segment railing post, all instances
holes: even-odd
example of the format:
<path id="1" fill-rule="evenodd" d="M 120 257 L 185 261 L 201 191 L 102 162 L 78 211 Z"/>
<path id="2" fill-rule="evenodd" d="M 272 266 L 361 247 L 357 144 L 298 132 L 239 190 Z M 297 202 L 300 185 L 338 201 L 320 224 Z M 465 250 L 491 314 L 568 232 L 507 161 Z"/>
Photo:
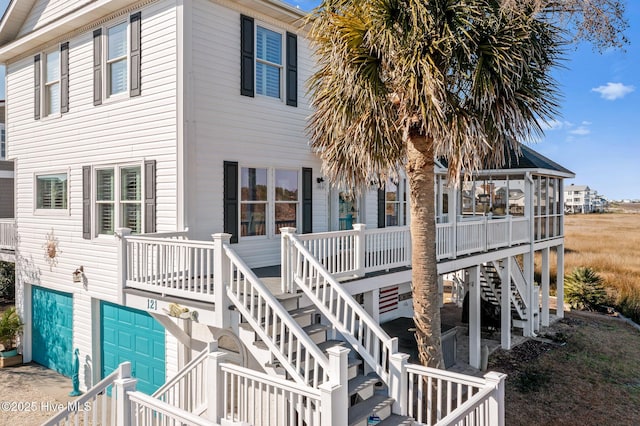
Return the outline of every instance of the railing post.
<path id="1" fill-rule="evenodd" d="M 209 354 L 207 362 L 207 378 L 207 416 L 214 424 L 220 424 L 225 415 L 224 410 L 224 397 L 225 393 L 223 376 L 221 373 L 220 366 L 226 355 L 224 352 L 218 351 L 218 346 L 217 341 L 209 342 Z"/>
<path id="2" fill-rule="evenodd" d="M 489 417 L 489 425 L 504 426 L 505 424 L 504 404 L 505 386 L 505 381 L 506 375 L 501 373 L 493 372 L 489 372 L 484 377 L 488 384 L 489 385 L 494 387 L 494 391 L 491 396 L 488 403 Z"/>
<path id="3" fill-rule="evenodd" d="M 229 327 L 229 312 L 230 302 L 227 295 L 227 287 L 230 283 L 231 277 L 229 262 L 224 249 L 224 244 L 230 243 L 231 234 L 224 233 L 212 234 L 214 246 L 214 310 L 215 326 L 223 329 Z"/>
<path id="4" fill-rule="evenodd" d="M 280 228 L 281 236 L 281 291 L 284 293 L 289 292 L 293 292 L 293 282 L 294 264 L 293 253 L 291 249 L 291 242 L 290 237 L 295 234 L 296 228 L 292 227 L 284 227 Z"/>
<path id="5" fill-rule="evenodd" d="M 347 426 L 349 400 L 348 395 L 348 355 L 350 350 L 346 348 L 337 346 L 328 349 L 327 352 L 329 359 L 329 380 L 318 387 L 321 393 L 321 426 Z"/>
<path id="6" fill-rule="evenodd" d="M 131 365 L 128 361 L 119 365 L 119 379 L 114 380 L 113 389 L 113 397 L 115 398 L 116 414 L 116 424 L 120 426 L 129 426 L 132 424 L 131 413 L 132 413 L 131 404 L 128 393 L 136 390 L 137 379 L 131 378 Z"/>
<path id="7" fill-rule="evenodd" d="M 124 304 L 124 290 L 126 286 L 128 272 L 129 266 L 128 261 L 127 244 L 126 237 L 130 236 L 132 231 L 128 228 L 116 228 L 116 235 L 119 239 L 118 252 L 118 267 L 119 290 L 117 294 L 118 304 Z"/>
<path id="8" fill-rule="evenodd" d="M 390 385 L 389 383 L 390 396 L 395 399 L 392 410 L 393 414 L 407 415 L 408 409 L 408 375 L 406 370 L 406 366 L 409 358 L 409 354 L 399 353 L 392 353 L 389 358 L 390 374 Z"/>
<path id="9" fill-rule="evenodd" d="M 366 224 L 359 224 L 353 224 L 354 231 L 356 231 L 354 239 L 355 264 L 356 268 L 355 272 L 356 276 L 365 276 L 365 260 L 366 238 L 365 232 L 366 228 Z"/>
<path id="10" fill-rule="evenodd" d="M 508 245 L 510 248 L 513 244 L 513 219 L 512 221 L 513 216 L 511 215 L 507 215 L 508 231 Z"/>

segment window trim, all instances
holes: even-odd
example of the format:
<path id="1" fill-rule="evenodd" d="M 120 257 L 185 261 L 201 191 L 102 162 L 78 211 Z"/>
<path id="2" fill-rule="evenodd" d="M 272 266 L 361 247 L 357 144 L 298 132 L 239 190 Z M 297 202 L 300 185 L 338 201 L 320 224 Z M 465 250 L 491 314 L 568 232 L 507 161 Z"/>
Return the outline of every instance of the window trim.
<path id="1" fill-rule="evenodd" d="M 130 15 L 109 21 L 101 26 L 100 44 L 101 46 L 101 71 L 103 77 L 101 83 L 102 104 L 106 104 L 130 98 L 131 78 L 130 79 L 131 55 L 131 25 L 129 17 Z M 125 55 L 119 57 L 111 60 L 109 58 L 109 35 L 108 33 L 110 29 L 125 23 L 125 38 L 126 42 L 125 51 Z M 124 74 L 126 79 L 126 86 L 123 91 L 115 94 L 109 94 L 111 78 L 109 65 L 123 60 L 126 60 L 126 69 Z"/>
<path id="2" fill-rule="evenodd" d="M 385 227 L 398 227 L 407 226 L 409 223 L 408 219 L 409 211 L 407 191 L 408 187 L 408 182 L 407 178 L 403 176 L 399 176 L 396 183 L 393 179 L 388 179 L 384 186 L 384 215 Z M 387 222 L 387 205 L 393 205 L 397 206 L 397 225 L 389 225 Z M 395 193 L 402 198 L 392 201 L 387 200 L 387 193 L 388 195 L 387 187 L 389 183 L 395 184 L 396 189 Z"/>
<path id="3" fill-rule="evenodd" d="M 275 221 L 276 217 L 275 208 L 276 204 L 296 204 L 296 229 L 299 230 L 302 225 L 302 184 L 303 186 L 301 169 L 290 167 L 266 166 L 260 166 L 249 164 L 238 164 L 238 171 L 238 241 L 247 240 L 263 240 L 279 238 L 281 234 L 277 233 Z M 266 169 L 267 173 L 267 201 L 252 202 L 242 201 L 242 170 L 251 168 L 260 169 Z M 242 236 L 242 204 L 261 204 L 266 205 L 265 220 L 265 235 Z M 289 201 L 276 201 L 275 190 L 276 178 L 276 171 L 288 171 L 295 172 L 297 176 L 297 199 L 295 202 Z"/>
<path id="4" fill-rule="evenodd" d="M 276 99 L 280 102 L 285 102 L 285 94 L 284 92 L 286 83 L 285 79 L 286 69 L 286 32 L 282 29 L 269 25 L 263 22 L 254 20 L 254 35 L 253 39 L 254 59 L 254 89 L 256 97 L 271 99 Z M 258 58 L 257 52 L 258 30 L 259 27 L 269 31 L 271 31 L 280 35 L 280 57 L 281 63 L 279 64 L 268 61 L 265 59 Z M 258 63 L 264 64 L 268 67 L 277 67 L 279 71 L 279 85 L 278 89 L 279 94 L 277 98 L 269 95 L 258 92 L 257 75 Z"/>
<path id="5" fill-rule="evenodd" d="M 41 118 L 53 118 L 61 116 L 62 104 L 62 58 L 60 44 L 57 49 L 53 49 L 43 52 L 42 70 L 41 77 L 42 75 L 41 112 Z M 58 62 L 57 66 L 58 70 L 58 77 L 56 80 L 48 81 L 48 71 L 49 55 L 53 54 L 57 52 L 58 58 Z M 49 96 L 48 87 L 58 84 L 58 110 L 54 112 L 49 112 Z"/>
<path id="6" fill-rule="evenodd" d="M 39 171 L 33 173 L 33 212 L 34 216 L 70 216 L 71 207 L 70 190 L 70 178 L 71 176 L 70 169 L 50 169 L 52 170 Z M 66 208 L 57 209 L 53 208 L 38 208 L 38 178 L 41 177 L 57 175 L 62 175 L 66 175 Z"/>

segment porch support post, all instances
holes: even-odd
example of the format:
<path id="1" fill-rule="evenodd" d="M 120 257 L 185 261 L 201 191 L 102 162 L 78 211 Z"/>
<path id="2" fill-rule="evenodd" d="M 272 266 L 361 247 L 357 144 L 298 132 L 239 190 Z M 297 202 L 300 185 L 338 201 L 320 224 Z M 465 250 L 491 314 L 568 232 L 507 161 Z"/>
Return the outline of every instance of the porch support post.
<path id="1" fill-rule="evenodd" d="M 507 350 L 511 349 L 511 299 L 511 274 L 512 260 L 510 256 L 502 260 L 501 281 L 502 290 L 501 293 L 501 347 Z"/>
<path id="2" fill-rule="evenodd" d="M 489 372 L 484 377 L 488 384 L 494 386 L 494 390 L 488 402 L 489 420 L 490 424 L 497 426 L 505 426 L 505 380 L 507 376 L 504 374 L 496 372 Z"/>
<path id="3" fill-rule="evenodd" d="M 230 244 L 231 234 L 225 233 L 212 234 L 214 246 L 214 310 L 215 326 L 219 328 L 227 328 L 230 324 L 230 319 L 229 308 L 231 303 L 227 295 L 227 287 L 230 283 L 231 278 L 230 273 L 229 262 L 224 250 L 224 244 Z"/>
<path id="4" fill-rule="evenodd" d="M 357 276 L 361 277 L 365 275 L 365 257 L 366 239 L 365 232 L 366 228 L 366 224 L 357 223 L 359 224 L 353 224 L 353 228 L 356 232 L 355 237 L 355 245 L 354 249 L 355 253 L 356 277 Z"/>
<path id="5" fill-rule="evenodd" d="M 348 355 L 350 350 L 346 348 L 337 346 L 328 349 L 327 352 L 329 359 L 329 380 L 318 387 L 321 393 L 321 426 L 347 426 L 349 400 L 348 395 Z"/>
<path id="6" fill-rule="evenodd" d="M 128 267 L 129 267 L 127 260 L 127 246 L 126 237 L 131 235 L 131 229 L 127 228 L 118 228 L 116 231 L 116 235 L 119 239 L 118 250 L 118 263 L 117 268 L 118 284 L 117 301 L 119 305 L 124 305 L 124 291 L 126 284 Z"/>
<path id="7" fill-rule="evenodd" d="M 564 318 L 564 252 L 564 244 L 558 245 L 556 250 L 557 256 L 557 279 L 556 277 L 557 287 L 556 293 L 557 299 L 557 305 L 556 314 L 558 318 Z"/>
<path id="8" fill-rule="evenodd" d="M 215 340 L 209 343 L 209 354 L 207 362 L 207 376 L 206 381 L 208 399 L 207 414 L 208 418 L 215 424 L 219 424 L 224 416 L 224 398 L 225 392 L 223 376 L 221 373 L 220 366 L 226 355 L 224 352 L 218 351 L 218 342 Z"/>
<path id="9" fill-rule="evenodd" d="M 469 356 L 469 365 L 480 370 L 481 367 L 481 324 L 480 305 L 481 301 L 480 292 L 480 270 L 479 266 L 475 266 L 469 269 Z"/>
<path id="10" fill-rule="evenodd" d="M 408 380 L 406 366 L 409 358 L 408 354 L 394 352 L 389 356 L 390 374 L 390 396 L 395 400 L 393 405 L 392 412 L 399 415 L 407 416 L 408 408 Z M 396 339 L 396 346 L 397 344 L 397 337 Z"/>
<path id="11" fill-rule="evenodd" d="M 458 191 L 462 190 L 461 188 L 457 189 L 450 187 L 449 190 L 449 194 L 448 199 L 449 207 L 448 220 L 451 225 L 449 236 L 451 239 L 451 243 L 450 247 L 452 248 L 451 258 L 456 260 L 457 252 L 457 230 L 458 208 Z"/>
<path id="12" fill-rule="evenodd" d="M 187 345 L 179 341 L 178 342 L 178 371 L 180 371 L 184 366 L 188 364 L 191 360 L 192 351 L 190 345 L 191 344 Z M 189 318 L 177 318 L 177 323 L 181 330 L 188 336 L 190 341 L 192 333 L 192 320 Z"/>
<path id="13" fill-rule="evenodd" d="M 379 322 L 380 315 L 379 310 L 380 288 L 376 288 L 363 294 L 364 300 L 364 308 L 376 323 L 380 323 Z"/>
<path id="14" fill-rule="evenodd" d="M 128 361 L 119 365 L 119 379 L 114 380 L 113 391 L 113 398 L 115 398 L 116 412 L 116 424 L 122 426 L 129 426 L 132 424 L 131 413 L 131 405 L 128 392 L 135 391 L 137 380 L 131 377 L 131 365 Z"/>
<path id="15" fill-rule="evenodd" d="M 549 326 L 549 287 L 550 282 L 549 271 L 549 255 L 550 249 L 546 248 L 542 250 L 541 265 L 541 289 L 542 293 L 541 310 L 541 325 L 545 327 Z"/>
<path id="16" fill-rule="evenodd" d="M 439 302 L 439 306 L 441 309 L 444 305 L 444 288 L 443 275 L 438 275 L 438 280 L 437 278 L 438 286 Z"/>
<path id="17" fill-rule="evenodd" d="M 538 308 L 538 301 L 534 299 L 534 293 L 533 268 L 534 256 L 532 251 L 523 254 L 524 277 L 526 286 L 526 319 L 527 321 L 523 329 L 523 336 L 530 337 L 534 335 L 534 314 Z M 533 248 L 533 243 L 530 247 Z"/>
<path id="18" fill-rule="evenodd" d="M 293 253 L 292 253 L 290 236 L 295 235 L 296 228 L 292 227 L 284 227 L 280 228 L 281 236 L 281 293 L 293 292 L 294 284 L 293 286 L 294 263 Z"/>

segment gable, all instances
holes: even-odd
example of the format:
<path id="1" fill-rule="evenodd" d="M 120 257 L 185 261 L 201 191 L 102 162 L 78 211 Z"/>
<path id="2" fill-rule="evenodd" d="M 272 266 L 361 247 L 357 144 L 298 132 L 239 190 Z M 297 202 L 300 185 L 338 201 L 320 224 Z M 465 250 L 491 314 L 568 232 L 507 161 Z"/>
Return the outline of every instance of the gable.
<path id="1" fill-rule="evenodd" d="M 20 37 L 33 31 L 76 9 L 81 7 L 90 2 L 92 0 L 31 0 L 33 5 L 18 33 L 17 36 Z"/>

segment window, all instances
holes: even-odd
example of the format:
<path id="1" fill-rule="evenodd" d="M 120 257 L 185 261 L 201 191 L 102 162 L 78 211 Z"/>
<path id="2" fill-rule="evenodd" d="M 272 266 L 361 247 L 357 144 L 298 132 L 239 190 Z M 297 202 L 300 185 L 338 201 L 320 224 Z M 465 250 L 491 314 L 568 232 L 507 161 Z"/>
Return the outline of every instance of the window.
<path id="1" fill-rule="evenodd" d="M 256 30 L 256 93 L 267 96 L 277 98 L 281 98 L 281 80 L 282 58 L 282 35 L 274 31 L 258 26 Z"/>
<path id="2" fill-rule="evenodd" d="M 262 25 L 255 23 L 253 18 L 241 15 L 241 95 L 252 97 L 256 94 L 279 99 L 285 99 L 287 105 L 297 107 L 297 36 L 291 33 L 269 29 Z"/>
<path id="3" fill-rule="evenodd" d="M 69 82 L 69 42 L 60 44 L 59 48 L 34 57 L 34 119 L 39 120 L 41 116 L 46 117 L 68 112 L 69 108 L 69 98 L 68 94 Z"/>
<path id="4" fill-rule="evenodd" d="M 141 13 L 137 12 L 129 17 L 127 21 L 114 22 L 93 31 L 93 47 L 94 105 L 101 105 L 104 99 L 123 96 L 128 93 L 131 97 L 140 95 L 141 71 L 140 63 L 141 41 Z"/>
<path id="5" fill-rule="evenodd" d="M 406 179 L 401 179 L 396 183 L 391 180 L 388 180 L 385 186 L 385 226 L 402 226 L 406 225 L 406 194 L 405 190 L 406 186 Z"/>
<path id="6" fill-rule="evenodd" d="M 45 88 L 45 116 L 60 113 L 60 53 L 56 50 L 45 55 L 45 74 L 44 78 Z"/>
<path id="7" fill-rule="evenodd" d="M 112 235 L 116 228 L 123 227 L 130 228 L 133 233 L 142 233 L 142 175 L 140 166 L 126 166 L 111 168 L 101 168 L 96 170 L 96 234 L 103 234 Z"/>
<path id="8" fill-rule="evenodd" d="M 6 134 L 5 127 L 4 123 L 0 123 L 0 160 L 5 160 L 6 158 Z"/>
<path id="9" fill-rule="evenodd" d="M 40 175 L 36 176 L 36 209 L 41 210 L 66 210 L 68 207 L 67 176 L 66 172 L 58 174 Z"/>
<path id="10" fill-rule="evenodd" d="M 127 65 L 128 61 L 127 48 L 127 23 L 124 22 L 107 29 L 107 35 L 106 39 L 107 49 L 106 67 L 107 97 L 126 91 L 128 86 L 127 75 Z"/>
<path id="11" fill-rule="evenodd" d="M 297 227 L 300 197 L 299 192 L 299 172 L 294 170 L 255 168 L 248 168 L 242 167 L 240 171 L 240 235 L 244 237 L 253 236 L 261 236 L 279 234 L 282 227 Z"/>

